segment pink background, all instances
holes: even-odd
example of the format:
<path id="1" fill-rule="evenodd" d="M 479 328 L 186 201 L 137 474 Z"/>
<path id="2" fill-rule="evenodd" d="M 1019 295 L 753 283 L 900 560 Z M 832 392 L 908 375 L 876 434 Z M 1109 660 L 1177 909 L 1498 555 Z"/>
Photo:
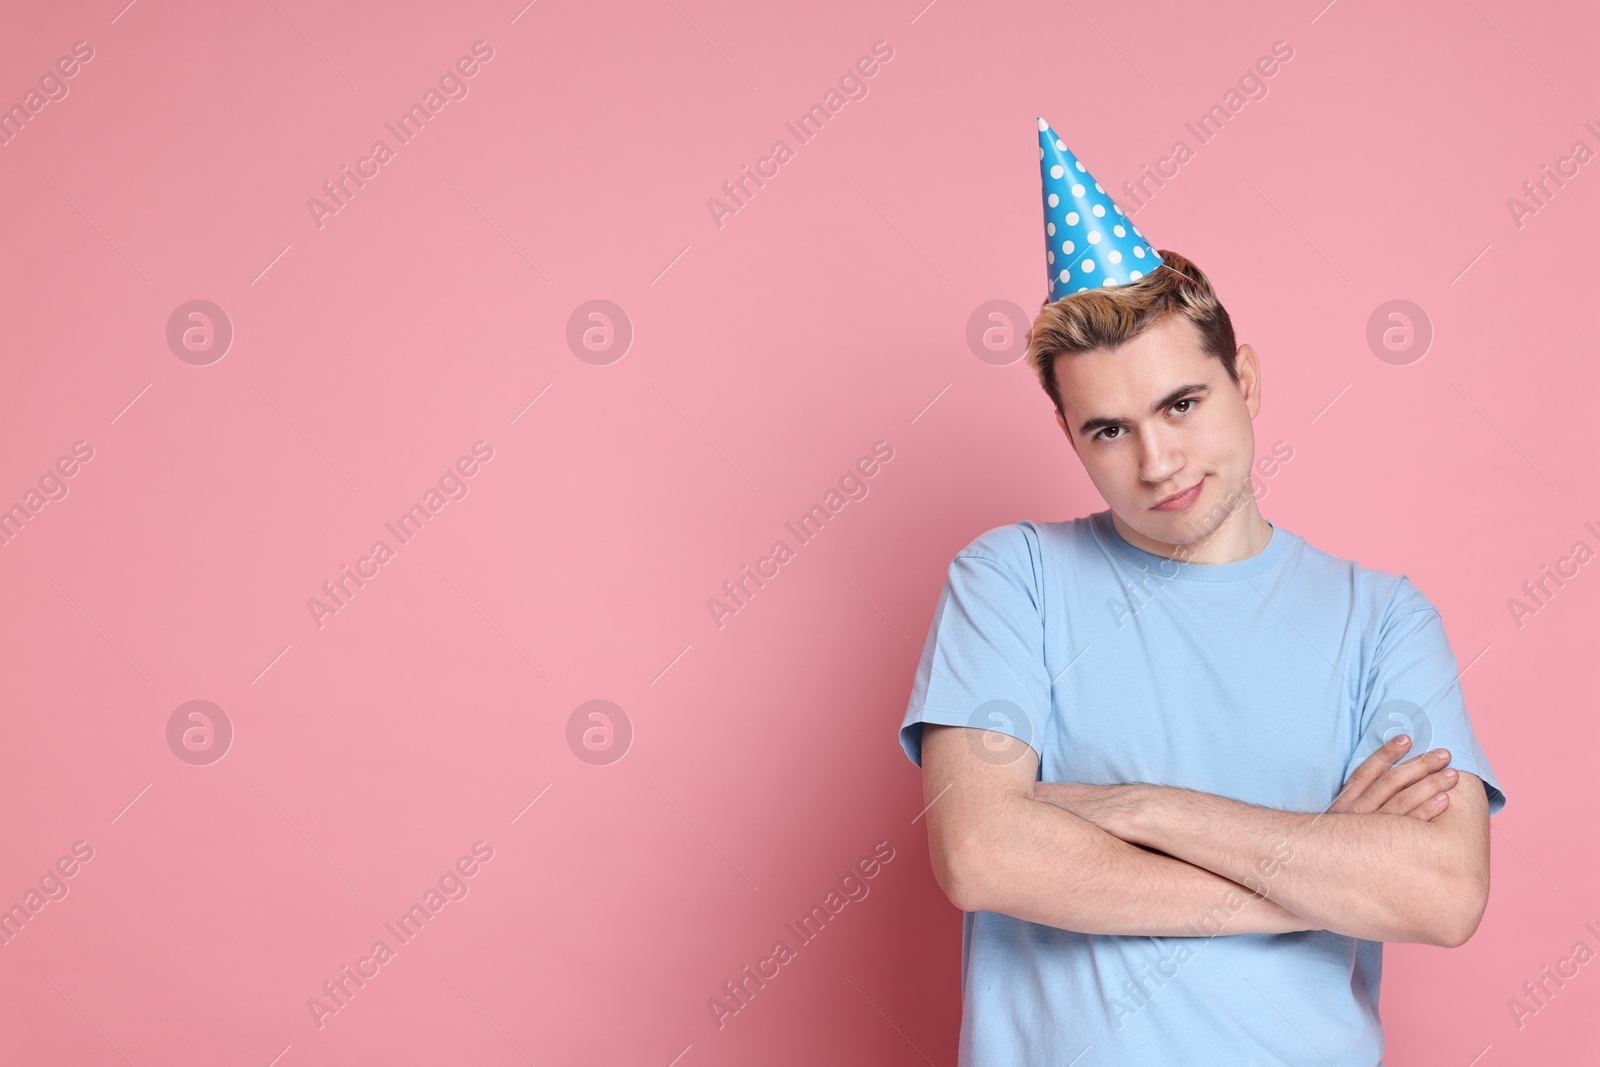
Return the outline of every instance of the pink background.
<path id="1" fill-rule="evenodd" d="M 811 4 L 764 8 L 686 0 L 616 4 L 110 3 L 9 6 L 0 38 L 0 102 L 17 101 L 80 39 L 94 55 L 0 152 L 4 212 L 0 507 L 20 503 L 77 440 L 94 455 L 0 552 L 5 692 L 0 907 L 19 901 L 80 840 L 94 855 L 0 952 L 0 1028 L 9 1062 L 72 1064 L 955 1064 L 961 920 L 930 877 L 918 776 L 895 737 L 948 558 L 983 529 L 1024 518 L 1053 521 L 1102 509 L 1024 361 L 996 367 L 967 347 L 968 316 L 990 299 L 1036 310 L 1045 290 L 1034 116 L 1045 115 L 1112 193 L 1184 138 L 1196 154 L 1136 216 L 1144 233 L 1207 269 L 1265 371 L 1257 453 L 1287 440 L 1295 456 L 1267 485 L 1262 513 L 1332 553 L 1411 577 L 1443 610 L 1479 735 L 1510 797 L 1493 824 L 1493 899 L 1476 937 L 1460 950 L 1388 948 L 1382 1003 L 1392 1065 L 1574 1063 L 1596 1055 L 1600 963 L 1590 963 L 1520 1029 L 1506 1003 L 1600 924 L 1592 788 L 1596 564 L 1518 627 L 1507 602 L 1599 526 L 1593 317 L 1598 161 L 1518 226 L 1506 202 L 1599 125 L 1593 5 L 1508 3 L 1139 5 Z M 706 1004 L 883 840 L 895 855 L 829 927 L 720 1030 Z M 494 51 L 454 100 L 319 229 L 306 206 L 480 39 Z M 706 605 L 881 440 L 894 454 L 824 531 L 719 628 Z M 453 501 L 320 628 L 306 606 L 480 440 L 494 451 Z M 320 1028 L 307 1006 L 480 840 L 494 858 Z M 173 709 L 198 698 L 221 707 L 235 734 L 221 761 L 190 766 L 166 742 Z M 174 309 L 200 298 L 223 308 L 235 338 L 209 366 L 179 360 L 165 338 Z M 597 366 L 568 348 L 568 317 L 596 298 L 621 306 L 635 334 L 623 358 Z M 1395 298 L 1421 306 L 1435 334 L 1422 359 L 1380 361 L 1365 339 L 1373 310 Z M 591 766 L 567 742 L 573 710 L 595 698 L 620 706 L 634 733 L 624 759 Z M 785 130 L 877 40 L 894 54 L 810 144 Z M 1185 129 L 1281 39 L 1295 54 L 1208 145 Z M 720 227 L 706 202 L 783 138 L 795 156 Z"/>

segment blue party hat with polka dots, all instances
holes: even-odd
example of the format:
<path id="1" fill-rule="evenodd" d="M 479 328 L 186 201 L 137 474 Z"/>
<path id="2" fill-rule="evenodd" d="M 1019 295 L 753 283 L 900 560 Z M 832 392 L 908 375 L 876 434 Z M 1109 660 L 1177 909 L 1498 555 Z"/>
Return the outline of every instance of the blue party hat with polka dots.
<path id="1" fill-rule="evenodd" d="M 1135 281 L 1162 264 L 1159 255 L 1076 156 L 1040 116 L 1038 124 L 1047 252 L 1049 302 L 1095 287 L 1120 285 Z"/>

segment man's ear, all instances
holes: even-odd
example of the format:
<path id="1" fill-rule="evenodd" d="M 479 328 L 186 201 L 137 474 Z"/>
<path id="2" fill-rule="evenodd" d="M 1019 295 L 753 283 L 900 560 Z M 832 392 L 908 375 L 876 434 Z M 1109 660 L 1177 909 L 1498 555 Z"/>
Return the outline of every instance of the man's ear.
<path id="1" fill-rule="evenodd" d="M 1235 368 L 1240 378 L 1239 387 L 1244 393 L 1245 402 L 1251 419 L 1256 418 L 1261 402 L 1261 370 L 1258 356 L 1250 344 L 1240 344 L 1236 352 Z"/>

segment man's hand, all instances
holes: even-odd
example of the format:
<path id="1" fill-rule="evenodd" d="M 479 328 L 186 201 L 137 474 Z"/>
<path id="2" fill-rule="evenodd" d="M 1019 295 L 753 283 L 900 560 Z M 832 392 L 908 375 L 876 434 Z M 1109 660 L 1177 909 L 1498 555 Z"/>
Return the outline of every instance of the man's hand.
<path id="1" fill-rule="evenodd" d="M 1448 766 L 1450 755 L 1447 750 L 1437 749 L 1395 765 L 1410 745 L 1410 738 L 1402 733 L 1384 744 L 1358 767 L 1328 810 L 1332 812 L 1355 813 L 1379 812 L 1411 816 L 1427 823 L 1449 807 L 1448 791 L 1457 785 L 1460 775 Z"/>

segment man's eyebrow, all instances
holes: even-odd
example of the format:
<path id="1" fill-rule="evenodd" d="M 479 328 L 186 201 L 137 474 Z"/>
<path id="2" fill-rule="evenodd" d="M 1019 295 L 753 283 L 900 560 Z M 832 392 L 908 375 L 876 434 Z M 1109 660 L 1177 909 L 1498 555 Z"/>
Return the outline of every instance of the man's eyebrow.
<path id="1" fill-rule="evenodd" d="M 1201 381 L 1180 386 L 1153 404 L 1150 410 L 1152 414 L 1157 414 L 1192 393 L 1205 393 L 1209 391 L 1209 386 Z M 1106 427 L 1122 425 L 1123 419 L 1109 417 L 1094 417 L 1083 422 L 1079 431 L 1080 435 L 1085 435 Z"/>

